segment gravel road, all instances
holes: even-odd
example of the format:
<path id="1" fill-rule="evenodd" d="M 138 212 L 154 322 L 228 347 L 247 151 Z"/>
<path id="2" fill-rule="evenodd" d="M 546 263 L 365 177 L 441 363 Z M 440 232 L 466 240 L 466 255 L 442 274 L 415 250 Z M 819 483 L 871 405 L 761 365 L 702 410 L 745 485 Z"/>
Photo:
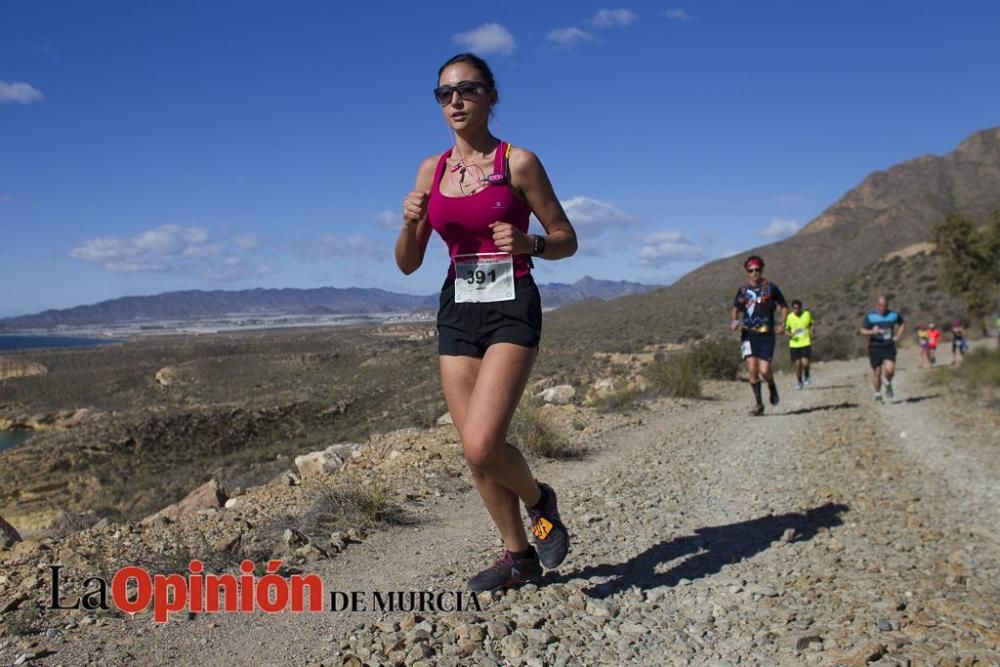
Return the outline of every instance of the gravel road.
<path id="1" fill-rule="evenodd" d="M 575 461 L 537 465 L 536 474 L 556 488 L 563 517 L 574 535 L 570 558 L 541 585 L 482 598 L 482 612 L 433 612 L 207 615 L 154 627 L 147 619 L 109 619 L 55 640 L 55 652 L 30 664 L 382 665 L 387 664 L 462 665 L 1000 665 L 1000 544 L 997 537 L 1000 515 L 1000 435 L 996 416 L 954 419 L 957 402 L 928 384 L 909 353 L 902 354 L 894 401 L 877 406 L 872 399 L 865 360 L 817 364 L 812 387 L 793 392 L 789 376 L 779 377 L 783 402 L 759 419 L 748 416 L 750 393 L 744 384 L 714 383 L 706 401 L 655 401 Z M 412 524 L 382 531 L 316 567 L 331 591 L 462 591 L 467 576 L 491 561 L 496 541 L 479 498 L 468 493 L 411 508 Z M 0 664 L 9 664 L 31 646 L 12 640 L 0 648 Z"/>

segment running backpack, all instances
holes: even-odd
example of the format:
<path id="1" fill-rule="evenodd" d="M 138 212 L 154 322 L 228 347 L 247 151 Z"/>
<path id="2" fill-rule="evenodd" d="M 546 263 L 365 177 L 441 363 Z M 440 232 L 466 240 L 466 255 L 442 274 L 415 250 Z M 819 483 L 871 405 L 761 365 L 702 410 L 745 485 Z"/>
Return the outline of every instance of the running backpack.
<path id="1" fill-rule="evenodd" d="M 771 293 L 770 284 L 765 278 L 761 283 L 761 290 L 760 295 L 756 298 L 757 303 L 763 303 L 771 299 Z M 749 284 L 744 284 L 740 289 L 738 300 L 741 306 L 745 306 L 750 300 L 748 297 Z"/>

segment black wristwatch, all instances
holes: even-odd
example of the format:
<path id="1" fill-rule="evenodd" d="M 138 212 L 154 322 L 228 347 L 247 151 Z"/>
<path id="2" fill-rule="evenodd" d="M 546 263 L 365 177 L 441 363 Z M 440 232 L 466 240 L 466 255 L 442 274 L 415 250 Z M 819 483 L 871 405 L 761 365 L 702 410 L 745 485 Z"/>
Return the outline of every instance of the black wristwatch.
<path id="1" fill-rule="evenodd" d="M 545 251 L 546 245 L 546 240 L 544 236 L 534 235 L 534 239 L 533 246 L 532 255 L 537 257 L 543 255 Z"/>

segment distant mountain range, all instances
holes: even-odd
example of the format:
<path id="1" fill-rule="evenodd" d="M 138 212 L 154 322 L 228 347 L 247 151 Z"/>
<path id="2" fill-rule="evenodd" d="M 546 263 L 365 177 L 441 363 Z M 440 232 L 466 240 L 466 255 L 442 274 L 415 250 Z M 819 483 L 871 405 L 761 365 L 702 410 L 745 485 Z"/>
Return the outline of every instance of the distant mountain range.
<path id="1" fill-rule="evenodd" d="M 58 310 L 47 310 L 36 314 L 0 319 L 0 330 L 35 329 L 148 321 L 185 321 L 239 314 L 259 316 L 282 315 L 337 315 L 431 311 L 437 309 L 438 295 L 407 295 L 374 288 L 340 288 L 327 287 L 311 289 L 257 289 L 230 291 L 219 290 L 211 291 L 192 290 L 171 292 L 147 296 L 122 297 L 93 304 Z M 548 308 L 589 299 L 606 300 L 656 289 L 658 286 L 621 281 L 608 281 L 585 277 L 572 284 L 552 283 L 540 286 L 543 305 Z"/>

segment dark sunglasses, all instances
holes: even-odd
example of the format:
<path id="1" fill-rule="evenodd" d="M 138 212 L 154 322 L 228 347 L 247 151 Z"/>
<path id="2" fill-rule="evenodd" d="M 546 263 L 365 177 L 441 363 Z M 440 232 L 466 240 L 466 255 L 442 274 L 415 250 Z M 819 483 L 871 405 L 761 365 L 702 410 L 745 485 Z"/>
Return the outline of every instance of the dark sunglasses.
<path id="1" fill-rule="evenodd" d="M 477 97 L 488 90 L 487 86 L 483 82 L 473 81 L 461 81 L 455 86 L 442 86 L 435 88 L 433 92 L 435 97 L 439 104 L 443 106 L 448 104 L 452 101 L 454 93 L 457 92 L 463 101 L 472 97 Z"/>
<path id="2" fill-rule="evenodd" d="M 756 267 L 754 268 L 750 268 L 746 269 L 747 273 L 761 273 L 763 269 Z"/>

